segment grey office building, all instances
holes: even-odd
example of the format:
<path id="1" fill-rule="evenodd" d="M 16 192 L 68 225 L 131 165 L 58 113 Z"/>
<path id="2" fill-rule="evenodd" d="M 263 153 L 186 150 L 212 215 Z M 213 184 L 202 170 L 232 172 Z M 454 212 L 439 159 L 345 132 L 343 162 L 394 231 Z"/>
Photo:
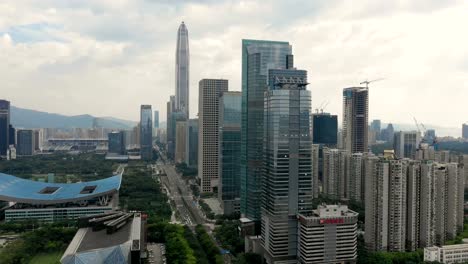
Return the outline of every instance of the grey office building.
<path id="1" fill-rule="evenodd" d="M 307 72 L 303 70 L 297 70 L 293 68 L 292 55 L 288 55 L 284 66 L 288 69 L 268 69 L 268 89 L 265 93 L 264 126 L 264 146 L 263 153 L 264 161 L 262 183 L 261 238 L 267 263 L 297 263 L 297 252 L 299 248 L 298 226 L 297 215 L 312 213 L 312 172 L 311 149 L 312 143 L 310 118 L 311 112 L 311 92 L 306 90 L 307 80 Z"/>
<path id="2" fill-rule="evenodd" d="M 395 155 L 400 158 L 407 158 L 416 159 L 416 151 L 418 148 L 421 140 L 419 131 L 400 131 L 395 133 L 394 134 L 394 139 L 393 143 L 394 147 Z"/>
<path id="3" fill-rule="evenodd" d="M 218 79 L 202 79 L 199 83 L 199 142 L 198 168 L 199 176 L 201 179 L 201 192 L 212 192 L 216 193 L 218 191 L 219 167 L 218 153 L 219 149 L 219 98 L 224 92 L 228 91 L 228 80 Z"/>
<path id="4" fill-rule="evenodd" d="M 368 89 L 364 87 L 352 87 L 343 89 L 343 114 L 342 137 L 343 148 L 351 153 L 363 153 L 368 152 Z"/>
<path id="5" fill-rule="evenodd" d="M 9 132 L 10 120 L 10 102 L 5 100 L 0 100 L 0 156 L 6 156 L 10 141 L 9 138 L 10 130 Z"/>
<path id="6" fill-rule="evenodd" d="M 17 155 L 22 156 L 30 156 L 34 154 L 35 146 L 35 142 L 34 131 L 29 129 L 23 129 L 17 131 Z"/>
<path id="7" fill-rule="evenodd" d="M 263 143 L 264 131 L 263 127 L 264 117 L 264 93 L 266 89 L 268 73 L 268 69 L 285 69 L 287 64 L 287 56 L 292 54 L 292 46 L 287 42 L 256 40 L 244 40 L 242 42 L 242 115 L 241 138 L 241 214 L 245 217 L 254 221 L 260 221 L 260 206 L 261 182 L 263 166 Z"/>
<path id="8" fill-rule="evenodd" d="M 140 154 L 142 160 L 151 160 L 152 158 L 152 112 L 151 105 L 141 105 L 140 116 Z"/>
<path id="9" fill-rule="evenodd" d="M 241 92 L 224 92 L 219 101 L 219 173 L 219 195 L 218 195 L 224 214 L 232 214 L 240 211 L 240 156 L 241 110 Z"/>

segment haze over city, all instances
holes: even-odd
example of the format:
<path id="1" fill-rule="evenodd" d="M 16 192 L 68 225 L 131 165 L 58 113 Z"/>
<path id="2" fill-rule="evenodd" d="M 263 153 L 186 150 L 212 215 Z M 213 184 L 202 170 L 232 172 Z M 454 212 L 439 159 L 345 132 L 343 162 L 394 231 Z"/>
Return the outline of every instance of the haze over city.
<path id="1" fill-rule="evenodd" d="M 203 78 L 228 78 L 230 90 L 241 90 L 241 38 L 285 40 L 292 44 L 296 67 L 309 71 L 309 88 L 312 92 L 312 110 L 329 101 L 325 111 L 342 115 L 342 88 L 359 85 L 360 81 L 382 78 L 386 79 L 370 84 L 369 119 L 378 118 L 384 122 L 412 123 L 413 116 L 423 123 L 458 128 L 466 119 L 465 99 L 468 95 L 467 82 L 468 40 L 462 33 L 467 22 L 468 3 L 461 1 L 349 1 L 274 1 L 267 4 L 260 1 L 187 1 L 160 1 L 1 1 L 0 6 L 0 68 L 2 75 L 1 95 L 20 107 L 69 115 L 88 114 L 138 120 L 138 106 L 143 103 L 159 107 L 162 117 L 166 116 L 164 105 L 174 90 L 174 63 L 176 31 L 182 20 L 188 25 L 190 44 L 190 116 L 197 116 L 198 81 Z"/>

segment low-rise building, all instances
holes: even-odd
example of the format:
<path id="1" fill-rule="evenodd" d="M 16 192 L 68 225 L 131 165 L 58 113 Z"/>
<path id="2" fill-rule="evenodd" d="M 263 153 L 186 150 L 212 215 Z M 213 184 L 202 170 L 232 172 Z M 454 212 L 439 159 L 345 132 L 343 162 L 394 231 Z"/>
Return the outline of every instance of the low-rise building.
<path id="1" fill-rule="evenodd" d="M 424 262 L 437 262 L 446 264 L 459 263 L 464 263 L 468 262 L 468 244 L 459 244 L 457 245 L 450 245 L 439 247 L 436 246 L 424 248 Z"/>
<path id="2" fill-rule="evenodd" d="M 356 261 L 357 257 L 357 229 L 358 213 L 348 209 L 347 205 L 321 205 L 311 213 L 306 215 L 302 214 L 298 215 L 299 221 L 299 249 L 298 255 L 299 263 L 303 264 L 316 263 L 351 263 Z"/>

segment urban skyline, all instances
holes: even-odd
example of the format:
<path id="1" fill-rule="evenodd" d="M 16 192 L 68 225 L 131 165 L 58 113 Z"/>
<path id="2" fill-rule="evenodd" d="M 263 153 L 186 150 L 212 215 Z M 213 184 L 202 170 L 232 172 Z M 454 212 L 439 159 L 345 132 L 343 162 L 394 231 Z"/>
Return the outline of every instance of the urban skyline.
<path id="1" fill-rule="evenodd" d="M 327 99 L 331 102 L 326 110 L 332 113 L 340 113 L 339 92 L 344 86 L 357 85 L 365 79 L 385 77 L 387 79 L 373 85 L 370 95 L 371 108 L 370 119 L 380 118 L 385 122 L 399 122 L 410 123 L 413 115 L 423 122 L 456 127 L 466 121 L 458 98 L 463 98 L 466 89 L 459 89 L 465 74 L 459 67 L 450 71 L 439 67 L 464 64 L 451 57 L 464 58 L 464 41 L 447 41 L 458 44 L 449 51 L 461 56 L 448 56 L 440 63 L 435 63 L 434 53 L 419 48 L 428 45 L 442 52 L 450 47 L 438 46 L 432 39 L 434 35 L 443 36 L 446 41 L 458 37 L 441 28 L 446 27 L 458 28 L 458 19 L 465 19 L 462 11 L 466 4 L 456 2 L 444 3 L 406 4 L 388 3 L 384 12 L 368 0 L 346 12 L 344 3 L 332 2 L 326 5 L 303 3 L 304 7 L 302 13 L 290 22 L 273 30 L 277 24 L 262 16 L 251 22 L 241 21 L 237 27 L 231 22 L 218 21 L 210 27 L 212 20 L 192 14 L 189 10 L 195 8 L 204 14 L 216 11 L 225 15 L 228 8 L 233 8 L 233 14 L 227 15 L 228 20 L 236 17 L 241 18 L 249 15 L 249 6 L 231 3 L 214 4 L 212 10 L 209 3 L 188 3 L 169 8 L 163 3 L 144 6 L 147 10 L 143 14 L 155 19 L 150 12 L 164 6 L 171 12 L 171 18 L 151 26 L 145 26 L 139 31 L 134 28 L 140 26 L 139 16 L 132 18 L 125 16 L 127 28 L 119 28 L 120 35 L 112 24 L 101 22 L 97 11 L 84 16 L 90 20 L 83 28 L 78 27 L 70 20 L 77 17 L 80 10 L 100 10 L 112 17 L 125 10 L 131 14 L 142 8 L 136 4 L 126 3 L 107 6 L 102 3 L 77 4 L 71 9 L 53 2 L 46 4 L 20 4 L 25 11 L 18 20 L 8 18 L 15 14 L 13 10 L 3 16 L 0 25 L 1 48 L 7 50 L 5 54 L 18 55 L 5 57 L 4 62 L 13 63 L 18 59 L 21 45 L 27 47 L 34 61 L 32 69 L 16 68 L 16 74 L 6 74 L 5 98 L 22 107 L 71 115 L 84 113 L 110 115 L 138 121 L 138 115 L 128 110 L 137 107 L 145 96 L 153 98 L 152 105 L 162 105 L 173 89 L 157 88 L 173 86 L 174 67 L 163 67 L 173 64 L 174 33 L 181 21 L 186 21 L 191 31 L 192 71 L 190 81 L 190 113 L 196 115 L 196 90 L 198 81 L 206 76 L 230 80 L 233 91 L 240 91 L 240 61 L 237 55 L 242 38 L 257 38 L 289 41 L 302 56 L 297 61 L 303 68 L 314 73 L 315 78 L 311 79 L 311 88 L 318 100 L 312 103 L 313 110 Z M 117 89 L 120 95 L 104 107 L 88 100 L 74 91 L 93 92 L 100 102 L 111 89 Z M 26 79 L 55 91 L 54 95 L 42 93 L 47 99 L 40 102 L 33 100 L 35 91 L 29 82 L 16 85 L 18 78 Z M 56 51 L 46 55 L 56 59 L 56 63 L 49 64 L 35 55 L 41 52 L 41 44 Z M 427 111 L 429 102 L 436 95 L 444 104 L 446 111 Z M 418 25 L 406 28 L 403 23 L 417 16 L 420 24 L 432 28 L 430 33 L 425 30 L 418 30 Z M 47 76 L 57 73 L 64 73 L 64 79 L 49 84 Z M 72 102 L 63 102 L 57 99 L 63 96 L 63 91 L 76 97 Z M 279 12 L 285 4 L 279 3 L 273 6 L 271 12 Z M 348 12 L 368 14 L 361 18 L 352 17 Z M 31 17 L 31 12 L 45 13 L 50 16 Z M 443 115 L 449 111 L 453 115 L 453 119 L 446 121 Z M 389 111 L 397 106 L 403 107 L 402 111 Z M 447 100 L 451 94 L 460 94 L 455 99 Z M 55 99 L 56 104 L 45 104 L 49 99 Z M 132 92 L 137 87 L 142 91 L 141 95 Z M 409 103 L 410 98 L 419 98 L 418 102 Z M 392 100 L 386 100 L 390 88 Z M 444 24 L 433 24 L 443 18 Z M 368 40 L 365 45 L 358 45 L 364 39 Z M 259 3 L 251 2 L 250 7 L 255 7 Z M 405 109 L 413 103 L 419 106 Z M 121 66 L 114 68 L 109 67 L 117 63 Z M 376 23 L 365 23 L 371 18 Z M 137 56 L 130 57 L 131 52 L 136 52 Z M 428 69 L 427 65 L 433 65 L 435 69 Z M 338 62 L 330 58 L 342 58 Z M 106 78 L 111 74 L 118 78 Z M 160 114 L 165 117 L 164 108 Z M 390 23 L 396 20 L 402 23 Z M 64 17 L 65 12 L 71 17 Z M 447 87 L 440 91 L 440 86 Z M 457 78 L 444 77 L 452 75 Z"/>

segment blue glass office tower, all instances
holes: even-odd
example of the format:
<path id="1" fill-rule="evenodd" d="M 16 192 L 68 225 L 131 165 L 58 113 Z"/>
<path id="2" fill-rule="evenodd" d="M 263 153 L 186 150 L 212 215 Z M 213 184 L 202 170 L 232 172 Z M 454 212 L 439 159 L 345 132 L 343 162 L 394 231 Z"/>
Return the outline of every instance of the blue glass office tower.
<path id="1" fill-rule="evenodd" d="M 197 119 L 190 119 L 188 124 L 189 142 L 188 166 L 192 167 L 197 168 L 198 164 L 198 147 L 199 127 L 199 120 Z"/>
<path id="2" fill-rule="evenodd" d="M 115 132 L 108 133 L 108 152 L 111 153 L 122 155 L 124 155 L 126 151 L 125 136 L 123 131 L 113 131 Z"/>
<path id="3" fill-rule="evenodd" d="M 0 156 L 6 156 L 10 141 L 9 138 L 10 130 L 9 132 L 10 120 L 10 102 L 5 100 L 0 100 Z"/>
<path id="4" fill-rule="evenodd" d="M 22 156 L 30 156 L 34 154 L 35 144 L 34 132 L 35 131 L 31 130 L 22 129 L 17 131 L 17 155 Z"/>
<path id="5" fill-rule="evenodd" d="M 219 192 L 218 194 L 224 214 L 228 215 L 234 213 L 238 213 L 240 209 L 240 162 L 241 115 L 241 100 L 242 102 L 241 92 L 224 92 L 219 100 L 219 156 Z"/>
<path id="6" fill-rule="evenodd" d="M 311 213 L 313 196 L 312 189 L 312 166 L 311 153 L 312 141 L 310 116 L 311 118 L 311 92 L 306 90 L 307 82 L 307 72 L 293 68 L 292 61 L 292 54 L 287 59 L 287 69 L 269 69 L 268 74 L 269 78 L 268 89 L 265 93 L 264 112 L 263 163 L 261 221 L 261 238 L 267 263 L 297 263 L 298 245 L 299 244 L 297 215 Z"/>
<path id="7" fill-rule="evenodd" d="M 242 216 L 254 221 L 260 221 L 261 217 L 260 203 L 261 185 L 261 180 L 263 165 L 263 143 L 264 93 L 267 89 L 269 69 L 285 69 L 287 64 L 287 56 L 292 54 L 292 46 L 287 42 L 256 40 L 242 40 L 242 114 L 241 137 L 241 173 L 240 177 L 241 189 L 241 203 L 240 208 Z"/>
<path id="8" fill-rule="evenodd" d="M 332 115 L 328 113 L 317 113 L 312 115 L 313 125 L 312 123 L 313 131 L 313 144 L 317 144 L 324 145 L 330 148 L 337 148 L 338 122 L 337 115 Z"/>
<path id="9" fill-rule="evenodd" d="M 141 105 L 140 116 L 140 154 L 142 160 L 152 160 L 152 125 L 153 127 L 152 120 L 152 112 L 151 105 Z"/>

